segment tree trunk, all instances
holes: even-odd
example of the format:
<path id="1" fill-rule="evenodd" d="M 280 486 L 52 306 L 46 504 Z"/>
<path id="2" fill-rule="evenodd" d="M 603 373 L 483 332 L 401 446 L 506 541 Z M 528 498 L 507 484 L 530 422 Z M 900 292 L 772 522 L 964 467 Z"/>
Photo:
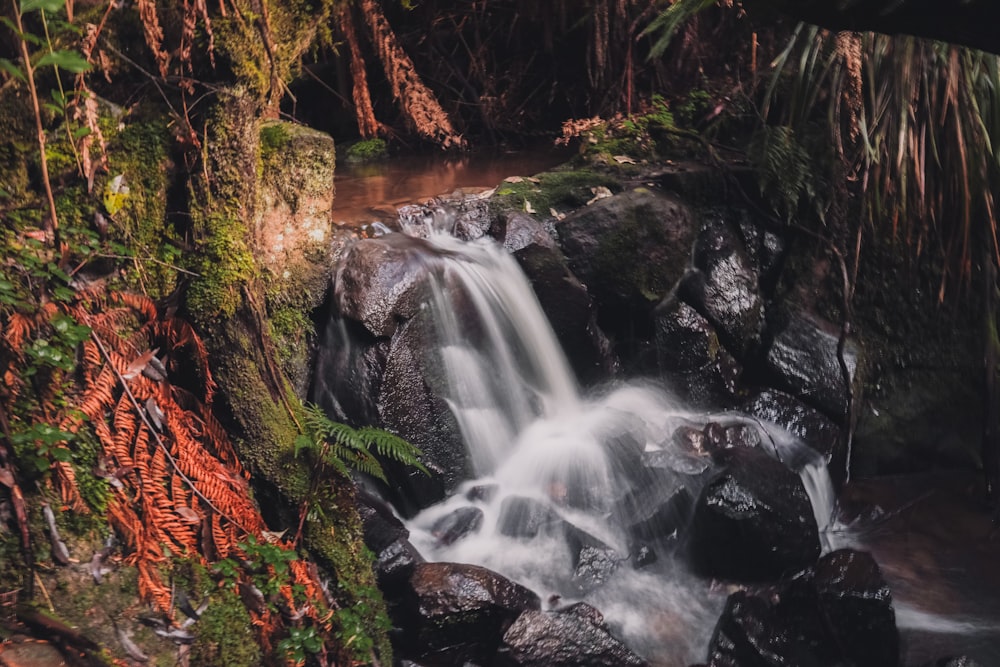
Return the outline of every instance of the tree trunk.
<path id="1" fill-rule="evenodd" d="M 416 70 L 412 61 L 400 45 L 377 0 L 359 0 L 371 40 L 382 64 L 394 96 L 419 135 L 440 145 L 446 149 L 464 147 L 464 139 L 455 131 L 450 119 L 437 100 L 434 94 L 422 81 Z"/>
<path id="2" fill-rule="evenodd" d="M 365 64 L 359 45 L 357 33 L 352 18 L 350 5 L 345 3 L 340 9 L 338 13 L 339 22 L 350 51 L 350 66 L 352 82 L 352 93 L 359 132 L 362 137 L 367 139 L 383 133 L 383 127 L 377 120 L 375 116 L 365 69 Z"/>

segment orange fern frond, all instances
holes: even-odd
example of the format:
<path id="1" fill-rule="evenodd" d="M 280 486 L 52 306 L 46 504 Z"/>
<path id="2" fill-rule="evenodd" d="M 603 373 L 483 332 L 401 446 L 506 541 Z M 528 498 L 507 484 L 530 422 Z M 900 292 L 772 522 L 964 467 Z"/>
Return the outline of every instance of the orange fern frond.
<path id="1" fill-rule="evenodd" d="M 27 316 L 18 312 L 14 312 L 9 316 L 4 333 L 4 338 L 11 351 L 15 356 L 19 356 L 25 343 L 28 339 L 34 326 L 33 320 Z"/>
<path id="2" fill-rule="evenodd" d="M 61 461 L 55 461 L 52 466 L 53 478 L 63 503 L 75 511 L 84 514 L 89 514 L 90 510 L 80 494 L 76 481 L 76 476 L 72 466 L 69 462 Z"/>

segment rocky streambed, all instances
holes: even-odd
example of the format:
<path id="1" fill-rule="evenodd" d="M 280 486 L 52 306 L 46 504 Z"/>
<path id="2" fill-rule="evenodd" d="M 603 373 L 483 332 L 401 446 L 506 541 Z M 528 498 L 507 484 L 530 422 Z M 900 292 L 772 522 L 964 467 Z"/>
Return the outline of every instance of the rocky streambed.
<path id="1" fill-rule="evenodd" d="M 317 368 L 315 399 L 339 420 L 382 425 L 422 448 L 431 476 L 390 469 L 390 485 L 373 484 L 361 497 L 367 544 L 376 555 L 379 580 L 397 625 L 396 650 L 413 664 L 592 665 L 662 664 L 755 665 L 886 665 L 942 657 L 901 648 L 892 591 L 878 563 L 838 520 L 834 494 L 847 478 L 851 454 L 878 461 L 877 444 L 849 437 L 858 420 L 877 421 L 864 392 L 885 377 L 888 363 L 874 337 L 850 336 L 837 316 L 828 257 L 801 233 L 758 214 L 754 201 L 724 196 L 745 175 L 720 173 L 690 164 L 628 173 L 581 169 L 510 179 L 485 195 L 448 197 L 402 208 L 340 252 L 327 328 Z M 488 238 L 517 261 L 577 378 L 587 387 L 576 422 L 598 413 L 612 415 L 575 442 L 593 437 L 608 493 L 587 494 L 590 465 L 564 466 L 589 451 L 530 439 L 521 427 L 510 427 L 512 461 L 524 450 L 557 452 L 555 471 L 529 492 L 512 480 L 507 465 L 483 466 L 469 450 L 469 429 L 456 402 L 475 391 L 448 392 L 449 376 L 433 302 L 445 293 L 474 350 L 490 336 L 473 291 L 447 280 L 440 260 L 464 252 L 433 245 L 440 231 L 474 244 Z M 493 569 L 455 559 L 489 534 L 493 551 L 554 549 L 515 564 L 480 552 L 470 560 L 499 565 Z M 529 420 L 547 419 L 540 371 L 524 371 Z M 647 606 L 636 597 L 635 608 L 650 615 L 639 631 L 622 608 L 636 584 L 651 598 L 674 596 L 670 604 Z M 504 398 L 477 404 L 479 422 Z M 525 470 L 547 470 L 551 462 L 529 458 Z M 492 374 L 490 363 L 467 368 L 467 375 Z M 641 390 L 623 382 L 623 377 L 646 379 Z M 508 356 L 529 356 L 530 340 Z M 549 563 L 564 562 L 559 574 L 550 574 Z"/>

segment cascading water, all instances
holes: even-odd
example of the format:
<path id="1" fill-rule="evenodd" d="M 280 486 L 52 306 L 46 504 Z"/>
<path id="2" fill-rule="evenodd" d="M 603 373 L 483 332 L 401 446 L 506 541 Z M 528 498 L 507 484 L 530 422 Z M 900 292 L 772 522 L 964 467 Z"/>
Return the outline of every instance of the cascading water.
<path id="1" fill-rule="evenodd" d="M 700 659 L 725 596 L 694 576 L 666 548 L 655 563 L 648 563 L 649 552 L 627 527 L 643 518 L 646 507 L 670 507 L 674 524 L 681 530 L 712 462 L 705 452 L 682 446 L 669 436 L 685 423 L 721 420 L 750 423 L 739 415 L 692 415 L 659 388 L 634 384 L 618 387 L 594 397 L 582 398 L 564 356 L 528 282 L 511 256 L 487 240 L 467 243 L 427 230 L 431 286 L 426 308 L 437 332 L 437 350 L 444 380 L 437 389 L 450 408 L 460 428 L 477 479 L 465 481 L 447 500 L 423 511 L 409 522 L 412 542 L 428 560 L 463 562 L 486 566 L 533 589 L 552 606 L 585 599 L 602 611 L 611 626 L 655 664 L 689 664 Z M 779 458 L 797 466 L 813 500 L 818 526 L 827 527 L 832 513 L 832 492 L 819 456 L 806 457 L 807 448 L 780 429 L 753 422 Z M 667 463 L 652 470 L 647 464 L 651 457 Z"/>

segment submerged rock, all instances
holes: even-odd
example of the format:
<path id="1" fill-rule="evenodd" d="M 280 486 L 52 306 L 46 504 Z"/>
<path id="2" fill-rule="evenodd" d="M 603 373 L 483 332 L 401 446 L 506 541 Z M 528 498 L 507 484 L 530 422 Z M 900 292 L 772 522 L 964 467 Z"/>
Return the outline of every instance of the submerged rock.
<path id="1" fill-rule="evenodd" d="M 564 527 L 566 542 L 571 552 L 573 565 L 572 582 L 581 592 L 586 593 L 601 586 L 613 575 L 624 558 L 611 546 L 576 526 L 566 523 Z"/>
<path id="2" fill-rule="evenodd" d="M 461 507 L 439 519 L 431 526 L 431 532 L 441 545 L 449 545 L 470 534 L 477 532 L 482 524 L 484 516 L 482 510 L 476 507 Z"/>
<path id="3" fill-rule="evenodd" d="M 506 497 L 502 502 L 497 527 L 499 533 L 508 537 L 533 538 L 544 528 L 551 527 L 562 523 L 562 519 L 554 509 L 547 504 L 532 498 L 517 496 Z"/>
<path id="4" fill-rule="evenodd" d="M 818 529 L 809 498 L 798 475 L 760 449 L 735 448 L 725 451 L 722 460 L 724 467 L 707 482 L 696 502 L 690 532 L 690 548 L 694 566 L 708 575 L 746 580 L 765 580 L 806 567 L 814 563 L 820 552 Z"/>
<path id="5" fill-rule="evenodd" d="M 647 663 L 609 632 L 598 612 L 591 607 L 594 613 L 566 610 L 554 612 L 525 611 L 503 635 L 503 643 L 497 658 L 497 664 L 507 667 L 638 667 Z"/>

